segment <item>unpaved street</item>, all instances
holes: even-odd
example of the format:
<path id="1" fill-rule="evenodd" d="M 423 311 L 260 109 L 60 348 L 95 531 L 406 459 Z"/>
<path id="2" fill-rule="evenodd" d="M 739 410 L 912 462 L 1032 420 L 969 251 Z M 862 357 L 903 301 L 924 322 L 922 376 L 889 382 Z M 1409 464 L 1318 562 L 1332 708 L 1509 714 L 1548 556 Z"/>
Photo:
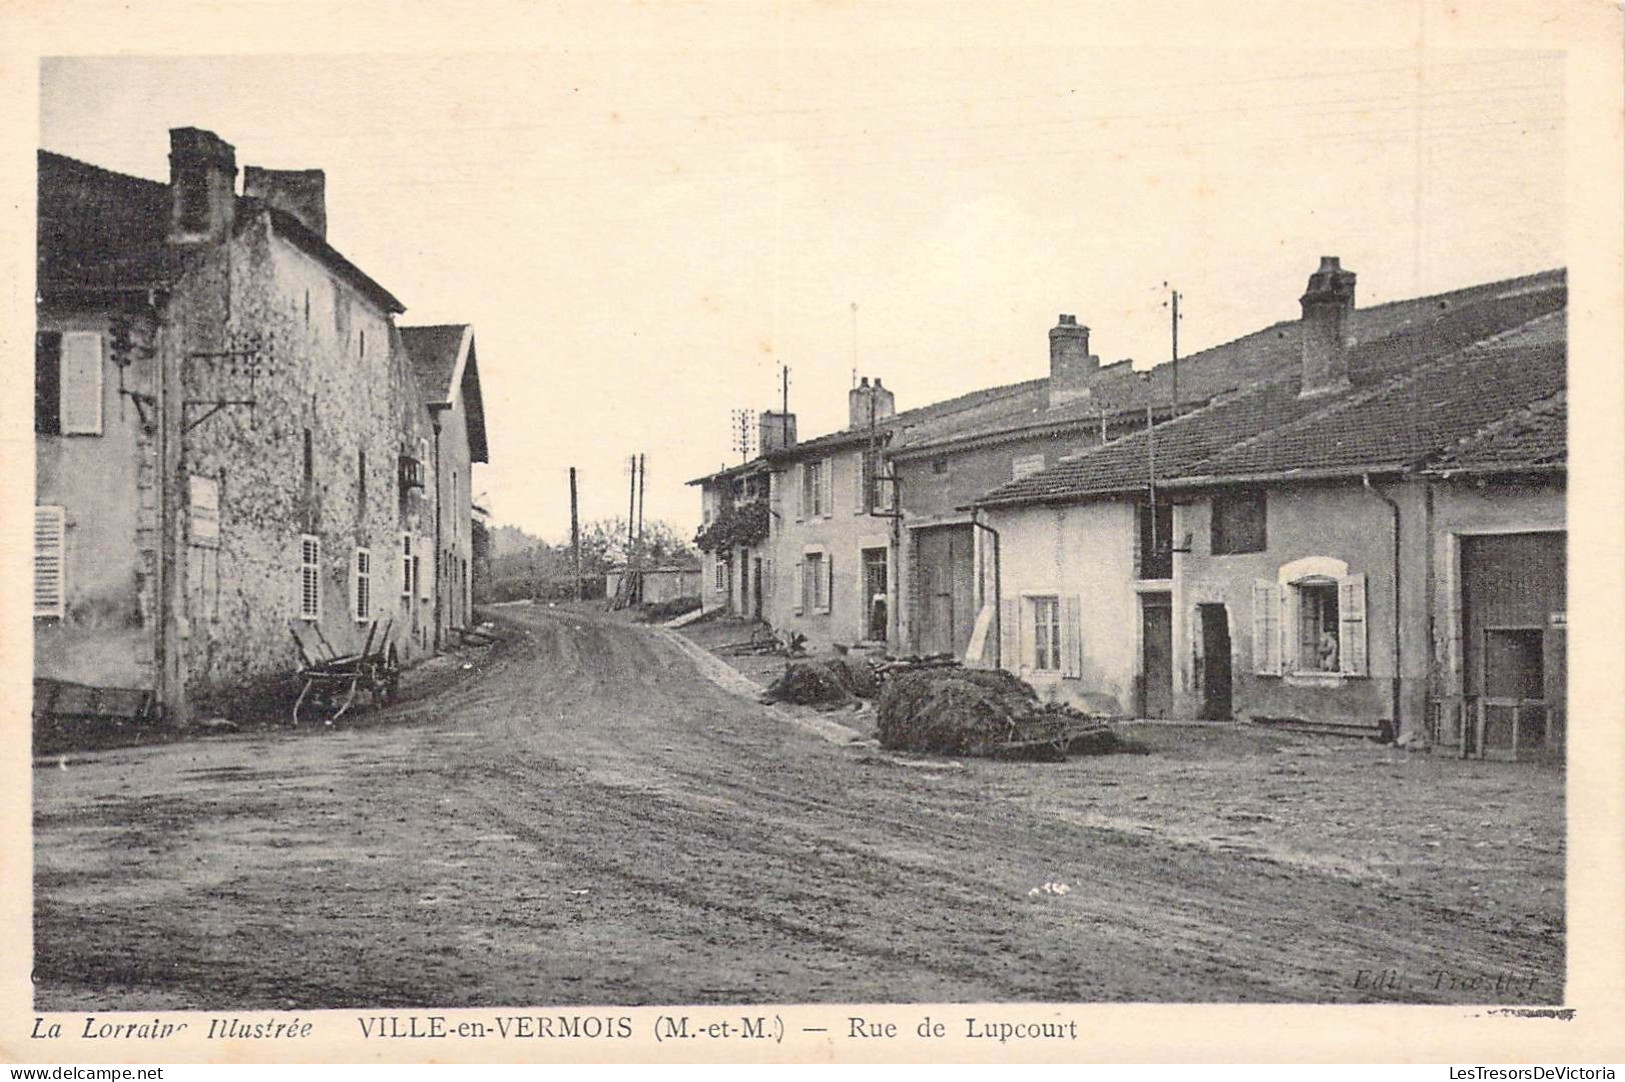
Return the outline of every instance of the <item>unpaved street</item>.
<path id="1" fill-rule="evenodd" d="M 1055 764 L 979 762 L 921 770 L 827 740 L 705 680 L 666 634 L 586 613 L 511 608 L 508 636 L 466 680 L 345 729 L 223 738 L 54 758 L 34 770 L 37 1007 L 51 1009 L 1029 1000 L 1558 1002 L 1563 990 L 1561 775 L 1514 766 L 1468 779 L 1486 767 L 1304 737 L 1227 731 L 1257 813 L 1222 837 L 1178 823 L 1181 803 L 1217 803 L 1203 761 L 1175 748 Z M 1377 796 L 1442 786 L 1441 839 L 1428 841 L 1415 811 Z M 1314 792 L 1316 770 L 1353 782 Z M 1028 893 L 1046 882 L 1066 882 L 1067 894 Z M 1354 851 L 1356 833 L 1392 841 Z"/>

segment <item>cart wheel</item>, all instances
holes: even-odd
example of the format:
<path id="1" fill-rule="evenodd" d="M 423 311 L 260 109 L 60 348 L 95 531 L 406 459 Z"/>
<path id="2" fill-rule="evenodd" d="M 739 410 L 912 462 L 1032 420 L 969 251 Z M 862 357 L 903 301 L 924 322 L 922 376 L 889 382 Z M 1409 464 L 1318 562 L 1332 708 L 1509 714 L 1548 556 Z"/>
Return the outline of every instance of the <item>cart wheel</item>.
<path id="1" fill-rule="evenodd" d="M 392 645 L 388 649 L 381 675 L 381 697 L 379 701 L 386 704 L 393 702 L 398 698 L 400 677 L 400 664 L 396 647 Z"/>
<path id="2" fill-rule="evenodd" d="M 359 675 L 350 678 L 343 696 L 343 701 L 336 713 L 335 712 L 326 724 L 330 725 L 346 713 L 354 702 L 359 681 Z"/>
<path id="3" fill-rule="evenodd" d="M 299 724 L 300 710 L 306 699 L 309 696 L 315 681 L 307 679 L 294 706 L 292 723 L 296 728 Z"/>

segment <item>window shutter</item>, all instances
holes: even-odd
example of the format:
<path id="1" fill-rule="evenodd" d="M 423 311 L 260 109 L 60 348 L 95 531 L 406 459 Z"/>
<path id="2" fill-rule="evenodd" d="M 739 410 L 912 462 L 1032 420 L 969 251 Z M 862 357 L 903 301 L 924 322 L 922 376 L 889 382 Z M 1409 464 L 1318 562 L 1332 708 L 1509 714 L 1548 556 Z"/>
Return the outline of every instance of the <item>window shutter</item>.
<path id="1" fill-rule="evenodd" d="M 401 534 L 402 570 L 402 578 L 401 595 L 410 598 L 412 591 L 412 574 L 413 564 L 412 535 L 408 532 Z"/>
<path id="2" fill-rule="evenodd" d="M 418 583 L 421 600 L 427 601 L 432 599 L 435 586 L 435 581 L 437 570 L 437 559 L 429 539 L 425 537 L 419 537 L 419 551 L 429 553 L 431 558 L 422 562 L 418 567 Z"/>
<path id="3" fill-rule="evenodd" d="M 1362 573 L 1343 577 L 1339 581 L 1338 600 L 1340 669 L 1346 675 L 1367 676 L 1366 578 Z"/>
<path id="4" fill-rule="evenodd" d="M 826 583 L 824 598 L 824 608 L 826 612 L 833 612 L 833 600 L 835 579 L 833 569 L 833 553 L 826 553 L 824 560 Z"/>
<path id="5" fill-rule="evenodd" d="M 803 463 L 797 466 L 796 479 L 797 492 L 795 496 L 796 512 L 796 521 L 801 523 L 808 515 L 809 492 L 808 463 Z"/>
<path id="6" fill-rule="evenodd" d="M 854 471 L 853 514 L 863 514 L 870 509 L 866 505 L 866 481 L 869 470 L 869 455 L 861 450 L 854 460 Z"/>
<path id="7" fill-rule="evenodd" d="M 798 615 L 802 614 L 810 603 L 809 592 L 809 563 L 804 555 L 798 565 L 798 579 L 794 592 L 792 609 L 794 614 Z"/>
<path id="8" fill-rule="evenodd" d="M 1020 641 L 1020 601 L 1015 598 L 1006 598 L 1001 600 L 999 616 L 1000 667 L 1014 673 L 1021 671 L 1022 663 Z"/>
<path id="9" fill-rule="evenodd" d="M 195 546 L 218 547 L 220 522 L 219 487 L 217 478 L 192 474 L 188 479 L 188 499 L 190 510 L 190 543 Z"/>
<path id="10" fill-rule="evenodd" d="M 1082 673 L 1081 599 L 1075 595 L 1063 598 L 1062 651 L 1062 661 L 1063 677 L 1075 679 L 1080 678 Z"/>
<path id="11" fill-rule="evenodd" d="M 1259 675 L 1281 675 L 1280 590 L 1277 584 L 1265 581 L 1256 581 L 1253 587 L 1252 598 L 1253 641 L 1253 672 Z"/>
<path id="12" fill-rule="evenodd" d="M 102 336 L 97 332 L 67 332 L 62 337 L 60 380 L 60 420 L 62 434 L 101 435 L 103 426 L 102 409 Z"/>
<path id="13" fill-rule="evenodd" d="M 34 616 L 61 618 L 65 615 L 65 510 L 59 506 L 36 506 L 35 533 L 34 590 Z"/>

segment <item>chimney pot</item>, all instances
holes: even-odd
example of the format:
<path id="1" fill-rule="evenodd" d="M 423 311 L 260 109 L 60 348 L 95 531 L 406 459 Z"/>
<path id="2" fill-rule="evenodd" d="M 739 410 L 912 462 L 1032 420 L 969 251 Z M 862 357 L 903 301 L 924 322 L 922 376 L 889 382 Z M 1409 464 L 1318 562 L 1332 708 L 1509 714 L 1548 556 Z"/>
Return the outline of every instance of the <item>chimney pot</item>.
<path id="1" fill-rule="evenodd" d="M 1089 352 L 1089 327 L 1078 324 L 1076 314 L 1059 314 L 1057 325 L 1050 330 L 1050 375 L 1048 387 L 1048 406 L 1053 408 L 1078 399 L 1090 397 L 1090 386 L 1099 367 L 1099 360 Z"/>
<path id="2" fill-rule="evenodd" d="M 1309 277 L 1306 291 L 1300 299 L 1302 310 L 1302 379 L 1300 396 L 1307 397 L 1340 391 L 1349 388 L 1348 349 L 1346 339 L 1347 323 L 1355 308 L 1356 274 L 1341 268 L 1339 257 L 1322 256 L 1318 270 Z"/>
<path id="3" fill-rule="evenodd" d="M 234 148 L 212 132 L 187 126 L 170 130 L 170 187 L 171 209 L 168 239 L 171 244 L 185 245 L 223 242 L 234 221 L 236 165 Z"/>

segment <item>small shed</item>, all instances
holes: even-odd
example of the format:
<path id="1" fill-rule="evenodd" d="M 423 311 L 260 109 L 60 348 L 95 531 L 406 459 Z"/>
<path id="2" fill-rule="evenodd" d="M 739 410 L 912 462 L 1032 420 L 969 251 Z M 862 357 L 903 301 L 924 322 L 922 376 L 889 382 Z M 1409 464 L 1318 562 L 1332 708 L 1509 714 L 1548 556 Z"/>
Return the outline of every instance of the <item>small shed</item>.
<path id="1" fill-rule="evenodd" d="M 641 577 L 641 595 L 635 599 L 644 603 L 661 603 L 689 597 L 698 598 L 701 594 L 702 571 L 698 561 L 690 563 L 668 563 L 644 568 L 638 573 Z M 607 571 L 605 579 L 605 597 L 620 597 L 622 580 L 628 572 L 624 564 Z"/>

